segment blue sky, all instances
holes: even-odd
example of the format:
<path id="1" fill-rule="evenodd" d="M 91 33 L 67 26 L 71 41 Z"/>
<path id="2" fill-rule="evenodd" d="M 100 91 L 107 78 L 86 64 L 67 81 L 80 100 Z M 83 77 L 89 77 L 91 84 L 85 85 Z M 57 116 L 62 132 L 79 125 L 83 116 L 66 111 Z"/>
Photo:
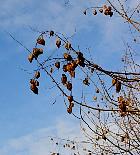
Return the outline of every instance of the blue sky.
<path id="1" fill-rule="evenodd" d="M 116 69 L 120 67 L 120 59 L 124 50 L 123 42 L 129 35 L 126 27 L 122 23 L 121 19 L 115 14 L 113 18 L 105 17 L 99 15 L 95 17 L 90 15 L 84 16 L 82 13 L 85 8 L 93 4 L 90 0 L 89 2 L 82 0 L 72 0 L 70 5 L 65 6 L 63 0 L 58 1 L 56 0 L 35 0 L 37 1 L 29 0 L 6 0 L 1 2 L 0 9 L 1 10 L 0 17 L 0 54 L 1 52 L 0 61 L 0 114 L 0 154 L 5 155 L 21 155 L 25 153 L 27 155 L 45 155 L 47 149 L 45 150 L 46 141 L 38 141 L 38 145 L 34 141 L 34 135 L 38 138 L 48 135 L 54 135 L 58 136 L 67 135 L 77 135 L 77 132 L 74 127 L 79 129 L 78 120 L 75 119 L 70 115 L 66 113 L 66 109 L 62 100 L 58 97 L 55 105 L 51 105 L 57 95 L 58 90 L 54 89 L 49 90 L 47 86 L 49 82 L 47 78 L 43 77 L 46 83 L 42 84 L 40 94 L 37 96 L 32 93 L 29 88 L 29 80 L 32 76 L 21 69 L 23 68 L 31 71 L 31 65 L 28 63 L 27 58 L 28 53 L 23 48 L 10 38 L 5 31 L 9 32 L 31 50 L 34 45 L 38 34 L 32 31 L 29 27 L 30 26 L 38 30 L 53 30 L 64 33 L 67 36 L 74 34 L 76 28 L 76 32 L 74 36 L 71 40 L 75 48 L 80 47 L 87 57 L 89 57 L 88 53 L 86 53 L 86 48 L 90 48 L 94 60 L 97 63 L 108 69 Z M 49 48 L 50 52 L 54 48 L 52 43 L 50 43 Z M 36 150 L 36 146 L 41 149 L 38 151 Z M 24 150 L 25 152 L 19 152 L 19 150 Z M 68 130 L 72 126 L 73 128 Z"/>

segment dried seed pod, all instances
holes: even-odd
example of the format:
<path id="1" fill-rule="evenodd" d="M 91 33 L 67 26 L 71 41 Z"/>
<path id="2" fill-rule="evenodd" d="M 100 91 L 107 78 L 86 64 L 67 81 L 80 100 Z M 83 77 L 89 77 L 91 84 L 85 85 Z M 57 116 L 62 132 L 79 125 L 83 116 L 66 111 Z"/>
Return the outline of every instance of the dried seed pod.
<path id="1" fill-rule="evenodd" d="M 70 115 L 72 112 L 72 107 L 68 107 L 67 110 L 67 111 Z"/>
<path id="2" fill-rule="evenodd" d="M 107 7 L 108 11 L 111 11 L 112 10 L 111 6 L 109 6 Z"/>
<path id="3" fill-rule="evenodd" d="M 38 70 L 35 74 L 35 78 L 38 79 L 40 76 L 40 72 Z"/>
<path id="4" fill-rule="evenodd" d="M 90 82 L 89 84 L 89 80 L 90 79 L 86 78 L 83 80 L 83 84 L 88 85 L 89 87 Z"/>
<path id="5" fill-rule="evenodd" d="M 35 86 L 39 86 L 39 81 L 35 80 Z"/>
<path id="6" fill-rule="evenodd" d="M 72 102 L 71 101 L 69 107 L 74 107 L 74 103 Z"/>
<path id="7" fill-rule="evenodd" d="M 50 37 L 54 35 L 54 31 L 51 30 L 50 33 Z"/>
<path id="8" fill-rule="evenodd" d="M 113 16 L 113 12 L 111 12 L 109 14 L 111 18 Z"/>
<path id="9" fill-rule="evenodd" d="M 103 9 L 102 8 L 98 10 L 100 11 L 98 12 L 103 13 Z"/>
<path id="10" fill-rule="evenodd" d="M 73 100 L 73 96 L 68 96 L 68 101 L 71 103 Z"/>
<path id="11" fill-rule="evenodd" d="M 119 93 L 121 89 L 121 83 L 122 82 L 118 81 L 116 83 L 116 92 Z"/>
<path id="12" fill-rule="evenodd" d="M 123 96 L 119 96 L 118 99 L 118 103 L 121 103 L 123 100 L 124 102 L 124 100 Z"/>
<path id="13" fill-rule="evenodd" d="M 67 72 L 67 65 L 63 65 L 63 71 L 66 72 Z"/>
<path id="14" fill-rule="evenodd" d="M 97 15 L 97 12 L 94 8 L 93 13 L 93 15 Z"/>
<path id="15" fill-rule="evenodd" d="M 34 58 L 33 54 L 30 54 L 28 57 L 29 62 L 32 63 L 32 62 Z"/>
<path id="16" fill-rule="evenodd" d="M 96 93 L 99 93 L 100 92 L 99 89 L 96 89 Z"/>
<path id="17" fill-rule="evenodd" d="M 55 65 L 55 67 L 59 69 L 60 67 L 60 62 L 56 62 Z"/>
<path id="18" fill-rule="evenodd" d="M 30 84 L 35 84 L 35 81 L 37 80 L 33 79 L 30 79 Z"/>
<path id="19" fill-rule="evenodd" d="M 50 71 L 50 73 L 53 73 L 54 70 L 51 66 Z"/>
<path id="20" fill-rule="evenodd" d="M 64 53 L 63 55 L 64 59 L 68 60 L 66 61 L 71 61 L 72 59 L 71 55 L 67 54 L 69 53 Z"/>
<path id="21" fill-rule="evenodd" d="M 72 78 L 75 78 L 75 71 L 70 71 L 70 74 Z"/>
<path id="22" fill-rule="evenodd" d="M 85 16 L 87 14 L 86 10 L 84 10 L 83 13 Z"/>
<path id="23" fill-rule="evenodd" d="M 94 96 L 93 99 L 95 102 L 97 100 L 97 96 Z"/>
<path id="24" fill-rule="evenodd" d="M 116 79 L 112 79 L 112 86 L 114 86 L 117 82 L 117 80 Z"/>
<path id="25" fill-rule="evenodd" d="M 41 54 L 43 54 L 43 49 L 39 48 L 33 48 L 33 54 L 35 58 L 39 58 L 37 57 Z"/>
<path id="26" fill-rule="evenodd" d="M 71 48 L 71 43 L 67 42 L 65 45 L 65 48 L 68 50 L 72 49 Z"/>
<path id="27" fill-rule="evenodd" d="M 38 94 L 38 88 L 33 84 L 32 85 L 31 83 L 30 88 L 35 94 Z"/>
<path id="28" fill-rule="evenodd" d="M 67 78 L 65 74 L 62 74 L 61 80 L 62 84 L 66 84 L 67 82 Z"/>
<path id="29" fill-rule="evenodd" d="M 68 82 L 66 84 L 67 89 L 70 91 L 72 90 L 72 83 Z"/>
<path id="30" fill-rule="evenodd" d="M 43 36 L 41 36 L 37 39 L 37 43 L 45 46 L 45 39 L 44 41 Z"/>
<path id="31" fill-rule="evenodd" d="M 61 41 L 58 37 L 56 41 L 56 45 L 59 49 L 61 45 Z"/>
<path id="32" fill-rule="evenodd" d="M 121 111 L 122 112 L 126 112 L 127 109 L 126 106 L 125 102 L 123 102 L 119 104 L 119 108 Z"/>

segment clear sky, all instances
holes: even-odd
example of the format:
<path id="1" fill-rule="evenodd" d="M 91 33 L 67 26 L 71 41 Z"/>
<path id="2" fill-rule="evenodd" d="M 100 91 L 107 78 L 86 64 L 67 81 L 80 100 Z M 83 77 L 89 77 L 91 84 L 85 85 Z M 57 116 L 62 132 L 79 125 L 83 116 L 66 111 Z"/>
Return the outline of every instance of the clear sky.
<path id="1" fill-rule="evenodd" d="M 30 49 L 34 46 L 36 38 L 38 34 L 29 28 L 31 27 L 38 30 L 52 30 L 63 33 L 67 36 L 75 34 L 71 40 L 76 48 L 79 46 L 82 51 L 85 51 L 85 56 L 90 57 L 86 52 L 86 48 L 90 48 L 93 59 L 95 62 L 108 69 L 116 69 L 120 67 L 121 57 L 124 51 L 123 41 L 129 36 L 127 27 L 122 22 L 120 18 L 116 15 L 112 18 L 99 15 L 95 17 L 90 14 L 90 13 L 86 16 L 82 13 L 85 8 L 93 4 L 91 1 L 77 0 L 71 0 L 71 4 L 66 6 L 63 0 L 6 0 L 4 1 L 0 0 L 0 76 L 0 155 L 46 155 L 48 148 L 46 148 L 47 140 L 39 140 L 44 137 L 51 135 L 56 136 L 66 136 L 77 135 L 76 127 L 79 131 L 78 121 L 70 115 L 66 113 L 66 109 L 62 101 L 58 98 L 57 102 L 53 106 L 52 104 L 58 94 L 56 89 L 51 90 L 47 87 L 48 83 L 48 79 L 44 77 L 45 81 L 41 86 L 40 95 L 34 95 L 29 88 L 29 80 L 32 76 L 28 73 L 31 72 L 31 65 L 28 63 L 27 58 L 28 53 L 19 45 L 13 40 L 9 36 L 5 31 L 9 32 Z M 49 49 L 50 51 L 54 48 L 50 43 Z M 28 72 L 23 71 L 23 69 L 28 70 Z M 35 142 L 37 138 L 38 143 Z M 138 1 L 136 0 L 133 3 Z"/>

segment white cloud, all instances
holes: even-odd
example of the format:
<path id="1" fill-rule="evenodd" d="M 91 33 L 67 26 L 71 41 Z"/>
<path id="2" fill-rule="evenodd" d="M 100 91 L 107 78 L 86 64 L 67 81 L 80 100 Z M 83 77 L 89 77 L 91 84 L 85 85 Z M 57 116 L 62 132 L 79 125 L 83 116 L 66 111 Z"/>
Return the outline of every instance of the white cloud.
<path id="1" fill-rule="evenodd" d="M 5 155 L 44 155 L 48 154 L 52 151 L 58 151 L 59 147 L 56 147 L 55 143 L 51 142 L 50 138 L 49 136 L 61 138 L 71 139 L 72 141 L 75 137 L 79 137 L 80 135 L 80 129 L 79 125 L 76 124 L 71 121 L 68 122 L 68 119 L 67 122 L 63 118 L 63 120 L 58 119 L 57 123 L 56 121 L 56 126 L 48 127 L 50 128 L 44 128 L 29 134 L 24 136 L 18 137 L 20 138 L 11 139 L 4 145 L 0 148 L 0 154 Z"/>

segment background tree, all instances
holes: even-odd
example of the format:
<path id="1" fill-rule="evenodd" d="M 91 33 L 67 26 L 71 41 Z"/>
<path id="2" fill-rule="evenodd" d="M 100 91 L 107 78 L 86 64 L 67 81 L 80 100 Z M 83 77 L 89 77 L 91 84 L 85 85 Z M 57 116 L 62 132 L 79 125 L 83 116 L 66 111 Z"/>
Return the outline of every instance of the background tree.
<path id="1" fill-rule="evenodd" d="M 75 154 L 124 154 L 140 154 L 139 123 L 139 115 L 140 111 L 139 106 L 140 103 L 139 96 L 140 79 L 139 66 L 136 61 L 139 47 L 139 34 L 140 30 L 139 15 L 140 4 L 131 7 L 129 1 L 110 1 L 108 0 L 98 3 L 99 6 L 92 6 L 83 10 L 83 13 L 88 16 L 88 14 L 92 14 L 97 17 L 100 13 L 106 18 L 115 16 L 119 16 L 125 24 L 129 27 L 129 32 L 133 40 L 133 44 L 125 43 L 126 50 L 122 59 L 123 65 L 119 71 L 110 71 L 100 66 L 90 57 L 85 57 L 87 51 L 90 55 L 91 51 L 89 50 L 85 51 L 75 48 L 70 41 L 71 37 L 67 37 L 63 34 L 51 30 L 38 32 L 39 34 L 35 46 L 32 51 L 24 47 L 30 53 L 28 56 L 28 62 L 33 63 L 34 73 L 32 78 L 30 81 L 30 88 L 35 94 L 39 94 L 39 79 L 43 71 L 52 81 L 52 86 L 57 87 L 61 94 L 68 113 L 72 115 L 81 121 L 81 128 L 85 137 L 84 141 L 76 142 L 78 141 L 64 141 L 64 143 L 61 147 L 71 148 Z M 45 51 L 46 43 L 49 39 L 54 45 L 59 50 L 48 56 Z M 60 145 L 57 141 L 55 145 Z M 77 87 L 79 87 L 78 93 L 77 91 Z M 80 146 L 84 143 L 83 147 Z M 19 41 L 19 43 L 23 46 Z"/>

